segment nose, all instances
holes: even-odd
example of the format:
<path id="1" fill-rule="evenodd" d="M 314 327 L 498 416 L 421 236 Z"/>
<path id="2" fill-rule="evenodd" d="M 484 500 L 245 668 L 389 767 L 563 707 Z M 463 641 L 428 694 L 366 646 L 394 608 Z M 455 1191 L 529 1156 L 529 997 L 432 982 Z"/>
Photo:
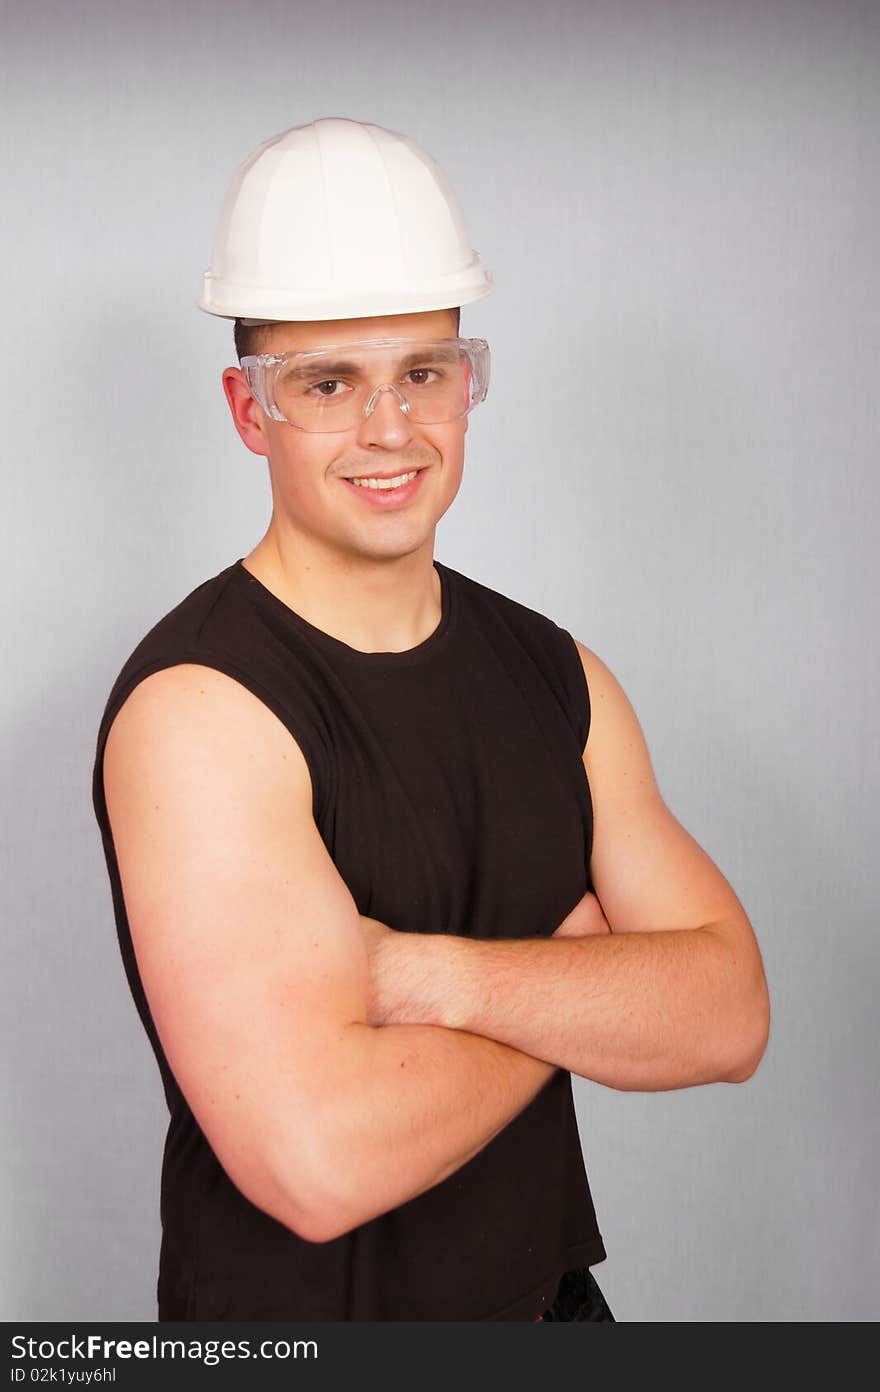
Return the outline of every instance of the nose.
<path id="1" fill-rule="evenodd" d="M 397 399 L 400 408 L 405 414 L 408 413 L 409 407 L 407 401 L 397 388 L 392 383 L 377 386 L 371 395 L 364 408 L 364 414 L 367 416 L 371 415 L 374 410 L 382 392 L 391 392 Z"/>
<path id="2" fill-rule="evenodd" d="M 412 438 L 413 431 L 408 418 L 408 406 L 406 400 L 393 384 L 377 386 L 366 403 L 358 431 L 358 438 L 361 445 L 373 444 L 388 448 L 399 449 Z"/>

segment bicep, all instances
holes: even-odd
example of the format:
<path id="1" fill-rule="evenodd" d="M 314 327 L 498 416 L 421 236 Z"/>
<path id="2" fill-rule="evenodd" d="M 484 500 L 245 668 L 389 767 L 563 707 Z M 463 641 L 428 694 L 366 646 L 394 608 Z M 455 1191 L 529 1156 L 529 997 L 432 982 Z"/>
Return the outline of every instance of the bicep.
<path id="1" fill-rule="evenodd" d="M 592 723 L 583 756 L 593 804 L 593 843 L 590 866 L 594 888 L 613 932 L 652 931 L 688 928 L 745 919 L 744 910 L 728 881 L 703 849 L 674 816 L 661 796 L 642 729 L 633 707 L 613 673 L 590 649 L 577 642 L 589 690 Z"/>
<path id="2" fill-rule="evenodd" d="M 311 1149 L 328 1085 L 328 1060 L 347 1023 L 365 1020 L 367 957 L 356 906 L 322 842 L 311 813 L 311 782 L 301 750 L 279 719 L 241 684 L 211 668 L 182 663 L 144 678 L 124 703 L 109 732 L 104 759 L 105 793 L 134 950 L 146 995 L 168 1063 L 210 1144 L 232 1179 L 252 1201 L 280 1216 L 292 1188 L 306 1199 L 315 1170 Z"/>

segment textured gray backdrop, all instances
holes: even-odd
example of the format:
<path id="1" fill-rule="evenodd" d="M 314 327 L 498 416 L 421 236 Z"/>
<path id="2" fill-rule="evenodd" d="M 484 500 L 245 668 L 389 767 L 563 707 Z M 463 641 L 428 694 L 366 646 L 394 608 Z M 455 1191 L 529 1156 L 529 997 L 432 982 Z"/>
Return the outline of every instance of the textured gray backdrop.
<path id="1" fill-rule="evenodd" d="M 112 680 L 138 638 L 183 595 L 254 545 L 269 518 L 264 466 L 233 435 L 218 377 L 232 357 L 230 326 L 193 308 L 222 196 L 234 166 L 269 134 L 322 115 L 348 115 L 407 131 L 441 161 L 459 191 L 475 245 L 498 278 L 493 295 L 462 313 L 463 332 L 488 336 L 494 353 L 490 398 L 472 419 L 464 488 L 438 530 L 438 558 L 557 619 L 598 652 L 617 674 L 639 713 L 667 803 L 727 874 L 750 914 L 765 957 L 773 1001 L 773 1039 L 749 1084 L 631 1095 L 576 1081 L 581 1136 L 609 1258 L 595 1271 L 619 1320 L 868 1320 L 878 1315 L 877 557 L 878 381 L 877 183 L 880 5 L 839 0 L 600 0 L 515 3 L 325 0 L 320 3 L 33 3 L 3 5 L 3 523 L 8 667 L 3 689 L 4 874 L 3 1318 L 153 1319 L 164 1111 L 157 1072 L 124 983 L 89 784 L 97 725 Z"/>

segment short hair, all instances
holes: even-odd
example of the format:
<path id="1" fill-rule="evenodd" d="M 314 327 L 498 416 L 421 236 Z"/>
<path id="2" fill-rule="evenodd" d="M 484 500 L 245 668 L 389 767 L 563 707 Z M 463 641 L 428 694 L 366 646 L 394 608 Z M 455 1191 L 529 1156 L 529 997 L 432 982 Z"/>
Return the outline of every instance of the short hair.
<path id="1" fill-rule="evenodd" d="M 235 348 L 239 361 L 245 356 L 258 354 L 266 349 L 267 331 L 271 329 L 271 325 L 246 325 L 238 317 L 234 324 L 234 338 Z M 456 332 L 457 336 L 460 328 L 460 307 L 454 307 Z"/>

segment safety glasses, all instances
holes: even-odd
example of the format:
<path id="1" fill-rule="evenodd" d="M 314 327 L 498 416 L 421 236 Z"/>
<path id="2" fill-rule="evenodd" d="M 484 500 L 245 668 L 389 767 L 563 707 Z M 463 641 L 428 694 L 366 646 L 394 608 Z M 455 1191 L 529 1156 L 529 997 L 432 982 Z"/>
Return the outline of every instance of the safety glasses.
<path id="1" fill-rule="evenodd" d="M 269 416 L 306 432 L 329 433 L 351 430 L 372 413 L 382 391 L 394 393 L 401 411 L 415 424 L 439 424 L 461 418 L 487 397 L 491 357 L 487 340 L 479 338 L 424 340 L 387 338 L 368 340 L 287 353 L 250 355 L 241 359 L 241 368 L 253 396 Z"/>

